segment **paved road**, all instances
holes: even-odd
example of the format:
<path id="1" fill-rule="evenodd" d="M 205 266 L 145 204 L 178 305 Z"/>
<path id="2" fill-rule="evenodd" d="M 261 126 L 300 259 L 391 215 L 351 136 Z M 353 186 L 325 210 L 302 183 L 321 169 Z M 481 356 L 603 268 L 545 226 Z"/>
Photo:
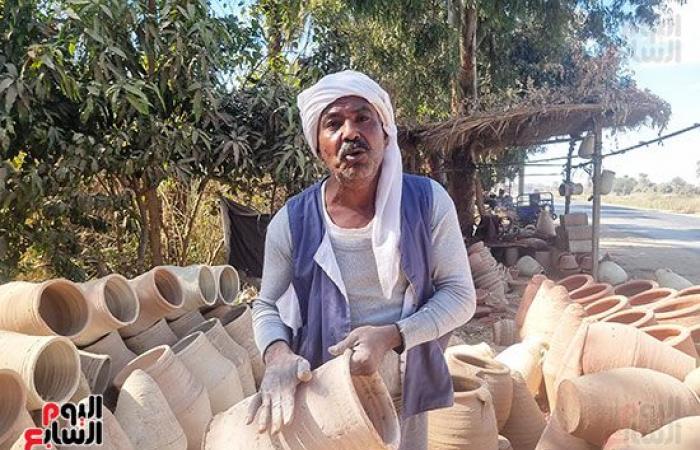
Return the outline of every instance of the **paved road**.
<path id="1" fill-rule="evenodd" d="M 601 252 L 609 254 L 635 277 L 653 277 L 655 269 L 667 267 L 695 283 L 700 284 L 700 216 L 676 214 L 608 205 L 602 207 L 602 219 Z M 576 203 L 572 205 L 572 212 L 588 212 L 590 221 L 592 217 L 591 203 Z M 563 205 L 557 205 L 558 213 L 565 211 Z"/>

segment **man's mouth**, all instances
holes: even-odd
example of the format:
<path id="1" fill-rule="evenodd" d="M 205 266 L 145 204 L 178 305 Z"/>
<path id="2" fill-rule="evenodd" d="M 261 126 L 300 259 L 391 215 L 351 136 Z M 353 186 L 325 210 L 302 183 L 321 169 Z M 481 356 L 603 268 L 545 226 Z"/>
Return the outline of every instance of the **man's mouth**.
<path id="1" fill-rule="evenodd" d="M 363 154 L 367 152 L 367 149 L 360 143 L 356 143 L 344 143 L 341 147 L 339 157 L 340 160 L 344 160 L 348 162 L 354 162 L 358 161 Z"/>

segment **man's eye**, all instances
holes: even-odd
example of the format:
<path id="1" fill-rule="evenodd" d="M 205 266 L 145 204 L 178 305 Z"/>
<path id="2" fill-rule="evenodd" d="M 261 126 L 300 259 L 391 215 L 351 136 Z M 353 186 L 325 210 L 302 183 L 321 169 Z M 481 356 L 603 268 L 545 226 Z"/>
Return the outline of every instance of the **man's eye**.
<path id="1" fill-rule="evenodd" d="M 326 128 L 329 129 L 337 129 L 339 126 L 339 122 L 335 121 L 328 121 L 330 122 L 326 122 Z"/>
<path id="2" fill-rule="evenodd" d="M 360 122 L 366 122 L 370 120 L 371 119 L 367 116 L 360 116 L 359 119 Z"/>

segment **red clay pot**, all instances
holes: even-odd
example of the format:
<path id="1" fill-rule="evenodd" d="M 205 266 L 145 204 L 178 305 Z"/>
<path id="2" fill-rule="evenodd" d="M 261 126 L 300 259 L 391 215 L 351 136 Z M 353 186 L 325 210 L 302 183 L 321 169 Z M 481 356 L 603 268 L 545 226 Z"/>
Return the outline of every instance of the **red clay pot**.
<path id="1" fill-rule="evenodd" d="M 615 295 L 622 295 L 627 297 L 631 297 L 640 293 L 654 289 L 660 287 L 656 281 L 648 280 L 632 280 L 615 287 L 614 292 Z"/>
<path id="2" fill-rule="evenodd" d="M 667 288 L 656 288 L 640 293 L 629 298 L 631 308 L 646 309 L 652 309 L 656 304 L 672 298 L 676 297 L 678 293 L 675 289 Z"/>
<path id="3" fill-rule="evenodd" d="M 602 322 L 609 322 L 625 324 L 638 328 L 646 326 L 655 325 L 656 323 L 653 311 L 649 310 L 628 309 L 624 309 L 601 319 Z"/>
<path id="4" fill-rule="evenodd" d="M 612 295 L 613 288 L 610 284 L 604 283 L 594 283 L 571 293 L 570 296 L 571 301 L 584 305 L 588 304 L 605 297 Z"/>

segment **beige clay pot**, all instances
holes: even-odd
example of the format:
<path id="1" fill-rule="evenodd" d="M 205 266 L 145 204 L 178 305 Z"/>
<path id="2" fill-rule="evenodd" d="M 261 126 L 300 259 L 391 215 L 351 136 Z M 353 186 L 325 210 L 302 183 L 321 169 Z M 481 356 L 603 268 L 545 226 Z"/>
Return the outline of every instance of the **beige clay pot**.
<path id="1" fill-rule="evenodd" d="M 190 311 L 181 316 L 177 319 L 168 323 L 168 325 L 179 340 L 189 334 L 192 330 L 194 328 L 206 320 L 202 315 L 198 309 L 196 310 Z"/>
<path id="2" fill-rule="evenodd" d="M 610 436 L 604 445 L 603 450 L 632 450 L 635 443 L 639 443 L 643 437 L 641 433 L 630 429 L 623 429 L 617 431 Z"/>
<path id="3" fill-rule="evenodd" d="M 96 354 L 80 350 L 79 354 L 81 370 L 87 381 L 91 392 L 95 394 L 103 394 L 111 382 L 112 364 L 111 359 L 108 355 Z"/>
<path id="4" fill-rule="evenodd" d="M 682 290 L 678 292 L 678 297 L 681 297 L 693 295 L 700 295 L 700 285 L 696 285 L 688 288 L 682 289 Z"/>
<path id="5" fill-rule="evenodd" d="M 649 310 L 631 309 L 625 309 L 615 313 L 601 319 L 601 322 L 609 322 L 625 324 L 638 328 L 646 326 L 655 325 L 656 323 L 655 317 L 653 311 Z"/>
<path id="6" fill-rule="evenodd" d="M 451 354 L 464 354 L 473 356 L 484 359 L 491 359 L 495 358 L 496 354 L 489 344 L 485 342 L 473 345 L 467 344 L 462 344 L 450 345 L 444 352 L 446 360 L 452 357 Z"/>
<path id="7" fill-rule="evenodd" d="M 599 447 L 593 445 L 580 438 L 575 437 L 563 430 L 556 415 L 552 415 L 544 430 L 535 450 L 599 450 Z"/>
<path id="8" fill-rule="evenodd" d="M 509 346 L 518 342 L 519 338 L 515 320 L 511 319 L 501 319 L 493 323 L 493 341 L 496 346 Z"/>
<path id="9" fill-rule="evenodd" d="M 630 297 L 630 307 L 641 309 L 649 309 L 654 307 L 658 303 L 677 297 L 679 292 L 674 289 L 668 288 L 655 288 Z"/>
<path id="10" fill-rule="evenodd" d="M 631 280 L 615 287 L 613 291 L 613 295 L 621 295 L 629 298 L 641 293 L 654 289 L 659 287 L 658 283 L 652 280 Z"/>
<path id="11" fill-rule="evenodd" d="M 563 278 L 555 284 L 565 287 L 569 293 L 571 293 L 577 290 L 588 286 L 594 283 L 594 280 L 592 276 L 587 274 L 576 274 Z"/>
<path id="12" fill-rule="evenodd" d="M 103 435 L 102 436 L 103 441 L 101 445 L 96 444 L 90 445 L 64 445 L 60 446 L 60 450 L 82 450 L 86 449 L 99 450 L 137 450 L 132 444 L 129 437 L 125 432 L 119 422 L 108 408 L 102 408 Z M 83 399 L 78 403 L 87 404 L 88 399 Z"/>
<path id="13" fill-rule="evenodd" d="M 111 384 L 116 374 L 126 366 L 126 364 L 138 356 L 127 348 L 118 332 L 114 331 L 93 344 L 83 348 L 83 350 L 94 354 L 110 356 L 111 362 L 111 367 L 109 377 L 109 384 Z"/>
<path id="14" fill-rule="evenodd" d="M 513 374 L 513 397 L 511 409 L 509 417 L 501 432 L 502 435 L 508 438 L 512 446 L 513 450 L 533 450 L 536 446 L 541 436 L 546 425 L 545 419 L 524 379 L 517 372 Z"/>
<path id="15" fill-rule="evenodd" d="M 700 416 L 691 416 L 678 419 L 665 425 L 657 430 L 649 434 L 638 440 L 634 441 L 632 446 L 627 448 L 630 450 L 697 450 L 700 446 Z"/>
<path id="16" fill-rule="evenodd" d="M 124 340 L 126 346 L 136 354 L 142 354 L 151 349 L 163 345 L 173 345 L 179 340 L 173 332 L 164 319 L 160 319 L 154 324 L 140 333 Z"/>
<path id="17" fill-rule="evenodd" d="M 677 298 L 674 298 L 655 304 L 653 308 L 657 322 L 661 324 L 667 323 L 686 326 L 689 327 L 700 323 L 700 295 L 691 295 Z"/>
<path id="18" fill-rule="evenodd" d="M 233 305 L 240 290 L 240 281 L 238 273 L 235 268 L 229 265 L 220 265 L 218 266 L 212 266 L 211 269 L 215 278 L 217 291 L 216 305 L 225 304 Z"/>
<path id="19" fill-rule="evenodd" d="M 551 336 L 564 310 L 570 303 L 569 295 L 564 287 L 555 285 L 553 281 L 547 280 L 542 283 L 527 313 L 522 327 L 520 330 L 520 338 L 524 339 L 529 336 L 541 336 L 549 345 Z"/>
<path id="20" fill-rule="evenodd" d="M 682 326 L 670 324 L 659 324 L 640 328 L 642 331 L 662 342 L 678 350 L 683 352 L 696 359 L 698 359 L 698 354 L 689 329 Z"/>
<path id="21" fill-rule="evenodd" d="M 613 295 L 592 302 L 585 305 L 584 308 L 588 319 L 594 321 L 599 321 L 610 315 L 624 310 L 629 308 L 629 301 L 627 297 L 620 295 Z"/>
<path id="22" fill-rule="evenodd" d="M 35 425 L 30 414 L 26 409 L 22 408 L 17 419 L 14 423 L 13 427 L 8 434 L 8 436 L 13 437 L 14 441 L 12 440 L 0 441 L 0 449 L 5 450 L 26 450 L 26 442 L 24 438 L 24 432 L 26 429 L 34 427 Z M 49 450 L 48 448 L 42 445 L 34 445 L 31 450 Z"/>
<path id="23" fill-rule="evenodd" d="M 170 312 L 165 316 L 169 320 L 174 320 L 187 312 L 214 305 L 217 297 L 217 289 L 216 280 L 213 273 L 209 267 L 204 265 L 191 265 L 186 267 L 172 266 L 163 266 L 168 270 L 179 278 L 181 284 L 183 289 L 184 301 L 182 308 Z"/>
<path id="24" fill-rule="evenodd" d="M 542 284 L 548 278 L 543 275 L 537 275 L 532 277 L 525 289 L 520 301 L 516 315 L 516 325 L 519 331 L 521 329 L 528 311 L 534 299 Z"/>
<path id="25" fill-rule="evenodd" d="M 610 284 L 604 283 L 595 283 L 575 291 L 570 294 L 570 301 L 578 303 L 584 305 L 584 306 L 595 301 L 603 298 L 612 295 L 613 288 Z"/>
<path id="26" fill-rule="evenodd" d="M 27 394 L 22 380 L 18 374 L 13 370 L 7 369 L 0 369 L 0 449 L 5 449 L 10 447 L 19 437 L 20 432 L 19 427 L 27 413 L 25 405 L 26 404 Z"/>
<path id="27" fill-rule="evenodd" d="M 674 289 L 680 291 L 692 287 L 692 283 L 685 278 L 675 273 L 669 269 L 662 268 L 657 270 L 655 274 L 660 287 L 666 287 Z"/>
<path id="28" fill-rule="evenodd" d="M 534 396 L 539 390 L 542 380 L 542 360 L 547 347 L 544 341 L 536 336 L 528 337 L 525 341 L 510 346 L 496 356 L 495 359 L 510 368 L 511 372 L 517 372 L 523 377 L 530 392 Z"/>

